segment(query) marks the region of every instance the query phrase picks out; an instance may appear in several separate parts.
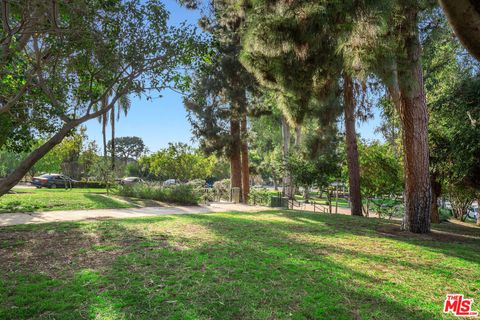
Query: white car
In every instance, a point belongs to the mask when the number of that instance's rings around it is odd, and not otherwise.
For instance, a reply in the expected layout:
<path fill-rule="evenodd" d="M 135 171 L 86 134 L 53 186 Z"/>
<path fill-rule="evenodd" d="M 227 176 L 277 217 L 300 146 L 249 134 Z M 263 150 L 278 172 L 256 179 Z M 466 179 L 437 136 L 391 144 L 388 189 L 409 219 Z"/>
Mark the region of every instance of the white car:
<path fill-rule="evenodd" d="M 478 210 L 478 206 L 472 206 L 469 210 L 467 214 L 468 218 L 472 219 L 473 220 L 477 220 L 478 214 L 479 214 Z"/>
<path fill-rule="evenodd" d="M 123 178 L 120 182 L 121 185 L 130 185 L 141 182 L 144 182 L 141 178 L 137 177 L 125 177 L 127 178 Z"/>
<path fill-rule="evenodd" d="M 163 182 L 163 186 L 170 186 L 175 185 L 179 182 L 175 179 L 169 179 Z"/>

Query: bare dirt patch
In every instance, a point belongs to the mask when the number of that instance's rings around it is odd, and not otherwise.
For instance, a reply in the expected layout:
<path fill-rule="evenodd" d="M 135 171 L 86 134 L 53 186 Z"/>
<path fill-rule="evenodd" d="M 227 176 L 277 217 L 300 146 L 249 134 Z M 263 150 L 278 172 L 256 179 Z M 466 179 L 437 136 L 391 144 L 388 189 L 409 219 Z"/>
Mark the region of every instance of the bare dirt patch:
<path fill-rule="evenodd" d="M 42 273 L 54 277 L 67 274 L 71 274 L 80 268 L 102 269 L 112 264 L 116 257 L 125 253 L 129 250 L 129 246 L 123 246 L 116 242 L 112 247 L 112 242 L 104 239 L 97 234 L 93 233 L 85 233 L 74 229 L 65 231 L 52 230 L 26 231 L 3 231 L 0 235 L 0 269 L 5 273 L 13 273 L 19 270 L 23 272 Z M 106 248 L 106 250 L 97 250 L 91 248 Z"/>
<path fill-rule="evenodd" d="M 480 228 L 461 225 L 454 225 L 454 223 L 448 222 L 435 226 L 429 234 L 416 234 L 400 230 L 400 224 L 393 224 L 383 225 L 376 230 L 381 235 L 396 238 L 402 238 L 412 240 L 422 240 L 437 241 L 447 243 L 457 242 L 462 243 L 480 240 Z"/>

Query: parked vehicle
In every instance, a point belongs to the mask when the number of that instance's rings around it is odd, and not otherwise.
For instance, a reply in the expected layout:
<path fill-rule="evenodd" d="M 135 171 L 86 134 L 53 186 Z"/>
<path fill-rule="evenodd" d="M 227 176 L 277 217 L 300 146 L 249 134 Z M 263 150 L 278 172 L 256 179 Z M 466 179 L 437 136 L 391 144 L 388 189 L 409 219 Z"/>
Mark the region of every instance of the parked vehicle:
<path fill-rule="evenodd" d="M 478 204 L 477 206 L 473 205 L 469 210 L 467 214 L 467 217 L 473 220 L 477 220 L 478 215 L 479 213 L 478 208 Z"/>
<path fill-rule="evenodd" d="M 45 188 L 69 187 L 73 187 L 74 185 L 77 181 L 66 176 L 61 174 L 43 174 L 43 175 L 35 177 L 32 178 L 31 184 L 38 188 L 47 187 Z"/>
<path fill-rule="evenodd" d="M 178 181 L 175 179 L 169 179 L 163 182 L 163 186 L 170 186 L 178 184 Z"/>
<path fill-rule="evenodd" d="M 119 183 L 122 185 L 132 185 L 132 184 L 144 182 L 145 181 L 138 177 L 126 177 L 119 181 Z"/>

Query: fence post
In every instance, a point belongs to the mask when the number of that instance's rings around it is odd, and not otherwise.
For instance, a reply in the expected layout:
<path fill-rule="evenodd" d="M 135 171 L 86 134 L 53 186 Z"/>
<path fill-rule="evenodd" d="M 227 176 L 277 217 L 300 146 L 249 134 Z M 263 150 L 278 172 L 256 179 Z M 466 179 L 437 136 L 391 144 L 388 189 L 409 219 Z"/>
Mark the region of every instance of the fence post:
<path fill-rule="evenodd" d="M 240 189 L 239 187 L 235 187 L 231 189 L 231 198 L 233 203 L 239 203 L 240 201 Z"/>

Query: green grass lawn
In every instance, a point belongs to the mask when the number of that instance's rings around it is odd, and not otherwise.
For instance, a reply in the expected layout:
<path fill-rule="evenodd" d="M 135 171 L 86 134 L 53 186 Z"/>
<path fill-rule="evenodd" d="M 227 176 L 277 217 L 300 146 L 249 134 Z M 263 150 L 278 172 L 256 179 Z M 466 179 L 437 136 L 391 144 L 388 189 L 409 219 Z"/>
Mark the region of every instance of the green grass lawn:
<path fill-rule="evenodd" d="M 91 209 L 114 208 L 120 208 L 131 207 L 131 205 L 123 201 L 107 196 L 105 189 L 72 189 L 68 190 L 62 189 L 49 189 L 19 188 L 14 190 L 17 194 L 6 194 L 0 198 L 0 213 L 15 212 L 49 211 L 64 210 Z"/>
<path fill-rule="evenodd" d="M 0 229 L 0 319 L 344 319 L 431 319 L 454 318 L 441 313 L 446 293 L 460 293 L 475 300 L 474 309 L 480 310 L 480 227 L 447 223 L 437 226 L 431 235 L 416 235 L 400 232 L 397 222 L 340 215 L 317 214 L 289 211 L 258 213 L 229 213 L 168 216 L 132 219 L 17 226 Z"/>

